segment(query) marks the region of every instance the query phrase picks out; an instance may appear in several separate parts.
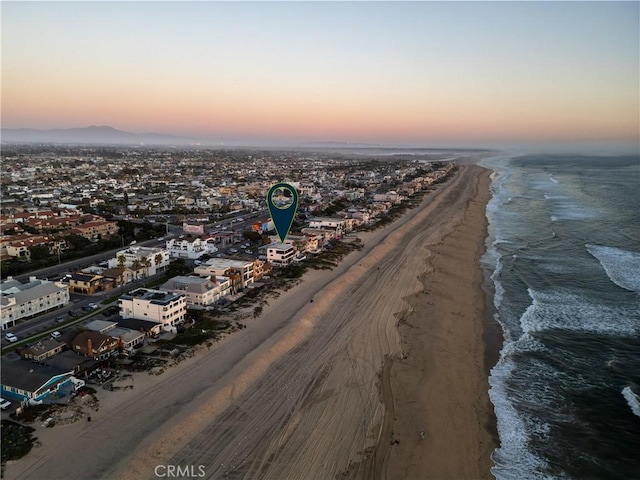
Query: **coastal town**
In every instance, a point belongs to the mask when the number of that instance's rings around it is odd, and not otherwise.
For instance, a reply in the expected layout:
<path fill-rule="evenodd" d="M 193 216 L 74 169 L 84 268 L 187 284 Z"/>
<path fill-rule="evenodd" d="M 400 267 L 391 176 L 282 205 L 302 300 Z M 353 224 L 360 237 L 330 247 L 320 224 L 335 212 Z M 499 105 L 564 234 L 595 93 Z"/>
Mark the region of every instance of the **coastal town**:
<path fill-rule="evenodd" d="M 330 152 L 298 152 L 115 147 L 11 146 L 3 149 L 0 230 L 2 270 L 1 294 L 2 348 L 1 382 L 3 417 L 10 415 L 19 422 L 32 417 L 35 410 L 49 427 L 60 421 L 47 406 L 65 404 L 88 392 L 99 403 L 98 386 L 113 390 L 134 371 L 158 374 L 203 346 L 210 348 L 219 337 L 244 327 L 242 319 L 248 315 L 257 318 L 268 297 L 290 287 L 308 268 L 334 268 L 342 256 L 362 246 L 358 233 L 386 224 L 436 184 L 443 182 L 457 168 L 441 153 L 381 156 Z M 283 180 L 299 191 L 300 205 L 291 231 L 284 241 L 277 236 L 264 199 L 269 186 Z M 90 418 L 87 412 L 75 418 Z"/>

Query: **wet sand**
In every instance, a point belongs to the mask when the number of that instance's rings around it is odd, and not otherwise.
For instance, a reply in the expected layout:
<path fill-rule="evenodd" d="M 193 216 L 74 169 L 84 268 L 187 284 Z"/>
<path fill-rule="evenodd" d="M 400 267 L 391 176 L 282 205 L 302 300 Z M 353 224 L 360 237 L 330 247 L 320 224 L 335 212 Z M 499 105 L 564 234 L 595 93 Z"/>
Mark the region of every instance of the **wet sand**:
<path fill-rule="evenodd" d="M 480 258 L 484 252 L 486 233 L 485 205 L 489 198 L 487 171 L 479 177 L 478 192 L 468 205 L 461 222 L 439 243 L 428 249 L 425 273 L 421 275 L 422 290 L 408 298 L 413 311 L 399 322 L 404 358 L 390 361 L 390 381 L 384 381 L 384 404 L 392 404 L 391 439 L 401 442 L 390 446 L 388 460 L 378 478 L 401 479 L 473 479 L 492 478 L 490 454 L 497 447 L 492 406 L 488 397 L 487 366 L 485 362 L 485 293 L 482 289 L 483 276 L 480 266 Z"/>

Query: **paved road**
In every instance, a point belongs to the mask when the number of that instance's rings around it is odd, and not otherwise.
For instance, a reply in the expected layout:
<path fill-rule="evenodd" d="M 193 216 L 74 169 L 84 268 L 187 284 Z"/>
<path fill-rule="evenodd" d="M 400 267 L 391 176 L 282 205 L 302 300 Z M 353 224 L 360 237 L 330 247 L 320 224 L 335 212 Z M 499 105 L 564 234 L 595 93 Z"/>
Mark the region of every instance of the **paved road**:
<path fill-rule="evenodd" d="M 1 342 L 3 348 L 12 344 L 5 339 L 4 335 L 7 331 L 17 335 L 19 344 L 30 341 L 32 337 L 41 335 L 42 333 L 53 329 L 62 331 L 70 325 L 77 323 L 78 317 L 89 313 L 82 309 L 92 303 L 98 304 L 102 308 L 101 302 L 106 299 L 118 294 L 121 289 L 117 289 L 106 292 L 102 292 L 92 295 L 75 294 L 75 293 L 70 294 L 70 302 L 63 307 L 37 316 L 32 318 L 21 321 L 15 326 L 3 331 Z M 145 279 L 140 279 L 125 286 L 127 291 L 134 288 L 143 286 L 163 276 L 165 272 L 161 272 Z M 74 317 L 69 314 L 70 310 L 74 312 Z"/>
<path fill-rule="evenodd" d="M 114 258 L 116 252 L 123 250 L 124 246 L 119 248 L 110 250 L 86 257 L 81 258 L 38 270 L 14 277 L 18 280 L 22 282 L 28 281 L 29 277 L 34 276 L 38 278 L 55 278 L 63 275 L 95 264 L 99 262 Z M 165 241 L 161 241 L 156 239 L 149 240 L 137 243 L 138 246 L 145 246 L 156 247 L 165 245 Z"/>

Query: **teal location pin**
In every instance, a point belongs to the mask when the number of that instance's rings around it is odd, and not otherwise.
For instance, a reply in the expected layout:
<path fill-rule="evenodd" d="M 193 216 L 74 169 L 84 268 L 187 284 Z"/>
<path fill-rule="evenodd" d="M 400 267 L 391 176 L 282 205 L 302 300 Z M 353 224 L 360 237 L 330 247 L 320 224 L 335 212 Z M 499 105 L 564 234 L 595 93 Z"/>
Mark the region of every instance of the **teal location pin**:
<path fill-rule="evenodd" d="M 270 188 L 267 194 L 267 203 L 270 214 L 275 226 L 277 234 L 281 242 L 284 242 L 290 230 L 298 208 L 298 201 L 299 197 L 297 191 L 292 185 L 285 183 L 277 183 Z"/>

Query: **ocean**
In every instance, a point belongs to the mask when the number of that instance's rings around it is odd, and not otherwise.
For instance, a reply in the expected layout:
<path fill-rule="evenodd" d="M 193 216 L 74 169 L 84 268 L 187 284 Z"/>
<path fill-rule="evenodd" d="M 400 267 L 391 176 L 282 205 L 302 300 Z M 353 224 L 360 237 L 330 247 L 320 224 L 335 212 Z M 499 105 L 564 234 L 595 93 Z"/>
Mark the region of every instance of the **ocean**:
<path fill-rule="evenodd" d="M 480 164 L 492 170 L 492 198 L 487 207 L 489 234 L 483 266 L 490 271 L 494 289 L 495 318 L 502 327 L 504 340 L 498 362 L 490 371 L 490 397 L 496 413 L 500 446 L 493 452 L 493 473 L 497 479 L 640 479 L 640 159 L 634 156 L 612 157 L 532 155 L 486 159 Z"/>

